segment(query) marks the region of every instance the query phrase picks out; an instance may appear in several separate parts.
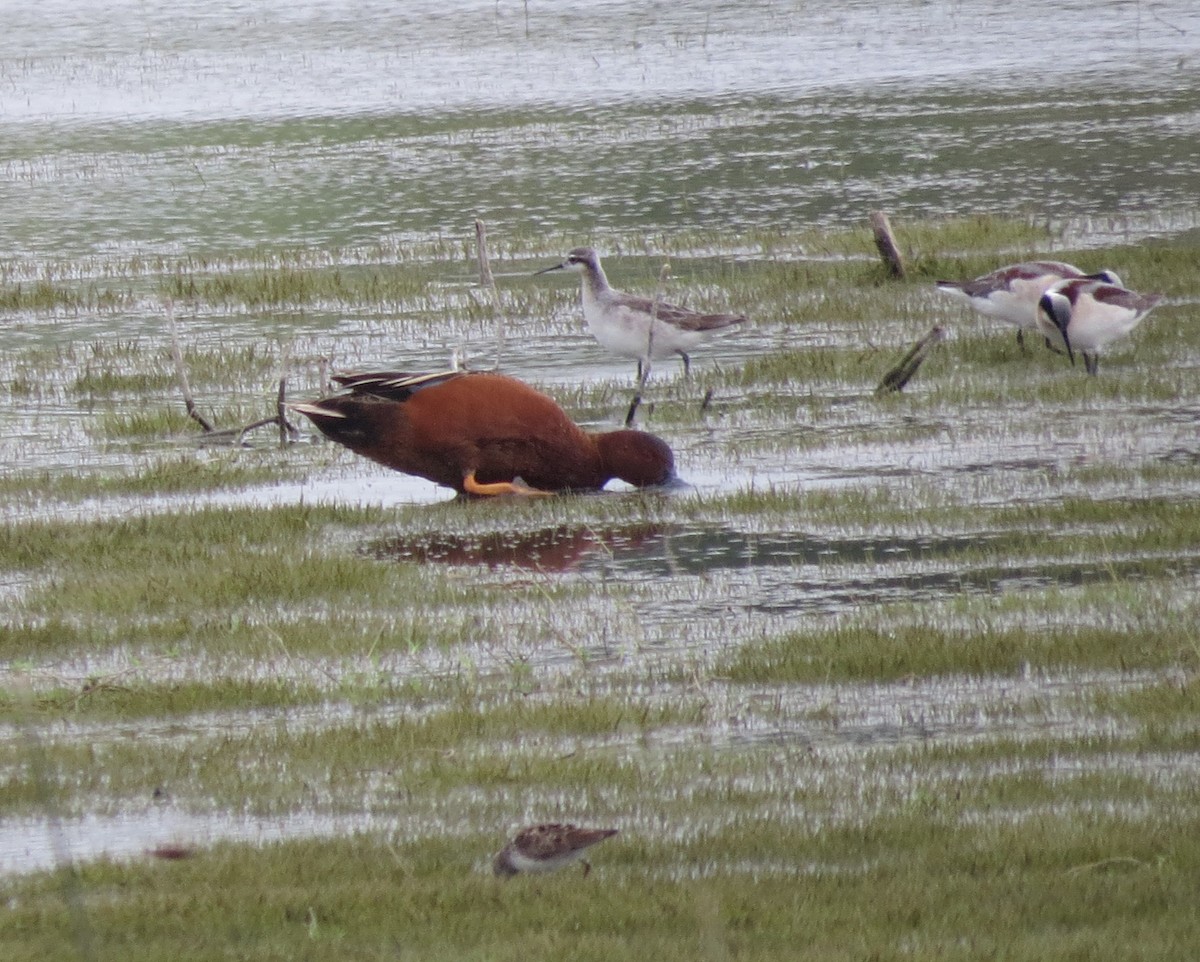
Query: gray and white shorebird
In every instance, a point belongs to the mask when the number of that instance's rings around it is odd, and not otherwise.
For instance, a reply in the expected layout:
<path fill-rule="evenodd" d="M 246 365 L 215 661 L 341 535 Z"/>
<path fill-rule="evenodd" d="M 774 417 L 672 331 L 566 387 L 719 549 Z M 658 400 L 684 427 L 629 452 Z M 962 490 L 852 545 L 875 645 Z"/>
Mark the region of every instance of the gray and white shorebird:
<path fill-rule="evenodd" d="M 1038 260 L 1007 265 L 972 280 L 962 281 L 937 281 L 937 289 L 959 300 L 985 316 L 998 319 L 1016 327 L 1018 343 L 1024 347 L 1024 331 L 1038 331 L 1037 315 L 1039 298 L 1053 285 L 1065 279 L 1084 278 L 1120 285 L 1122 280 L 1113 272 L 1107 270 L 1088 275 L 1073 265 L 1059 261 Z"/>
<path fill-rule="evenodd" d="M 1087 372 L 1094 376 L 1098 370 L 1098 355 L 1111 343 L 1129 335 L 1140 322 L 1162 299 L 1162 295 L 1154 294 L 1143 295 L 1119 285 L 1085 277 L 1063 280 L 1050 287 L 1038 300 L 1037 326 L 1052 345 L 1065 350 L 1074 365 L 1075 350 L 1082 354 Z"/>
<path fill-rule="evenodd" d="M 544 873 L 559 869 L 578 860 L 583 864 L 585 877 L 590 871 L 590 865 L 583 857 L 586 849 L 618 833 L 618 829 L 590 829 L 569 824 L 549 823 L 528 827 L 519 831 L 495 857 L 493 867 L 494 875 L 509 877 L 521 873 Z"/>
<path fill-rule="evenodd" d="M 557 270 L 573 270 L 581 273 L 581 299 L 585 322 L 590 332 L 601 345 L 614 353 L 637 360 L 639 382 L 646 362 L 678 355 L 683 359 L 685 377 L 690 371 L 690 358 L 688 352 L 699 345 L 714 332 L 747 322 L 746 316 L 731 314 L 703 314 L 659 300 L 624 293 L 610 286 L 596 251 L 588 246 L 570 250 L 563 262 L 535 272 L 535 276 Z"/>

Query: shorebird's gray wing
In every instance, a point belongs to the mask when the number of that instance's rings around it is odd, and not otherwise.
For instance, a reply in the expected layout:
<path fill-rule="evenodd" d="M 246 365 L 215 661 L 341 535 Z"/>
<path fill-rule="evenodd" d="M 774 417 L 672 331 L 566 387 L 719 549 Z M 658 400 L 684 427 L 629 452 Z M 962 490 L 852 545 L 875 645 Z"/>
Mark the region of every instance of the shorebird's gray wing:
<path fill-rule="evenodd" d="M 717 330 L 748 321 L 745 316 L 729 314 L 700 314 L 682 309 L 672 307 L 666 317 L 668 321 L 681 329 L 691 331 L 704 331 Z M 660 309 L 660 317 L 664 316 Z"/>
<path fill-rule="evenodd" d="M 621 294 L 617 299 L 617 303 L 623 308 L 648 315 L 652 313 L 662 322 L 685 331 L 703 331 L 716 330 L 747 321 L 747 317 L 730 314 L 703 314 L 663 301 L 656 302 L 652 299 L 635 295 Z"/>

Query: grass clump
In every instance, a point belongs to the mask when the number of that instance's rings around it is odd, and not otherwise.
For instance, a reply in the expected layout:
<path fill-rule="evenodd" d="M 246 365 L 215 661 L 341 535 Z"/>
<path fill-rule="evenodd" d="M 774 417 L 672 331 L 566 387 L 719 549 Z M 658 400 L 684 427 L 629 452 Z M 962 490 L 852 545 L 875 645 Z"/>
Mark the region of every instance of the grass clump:
<path fill-rule="evenodd" d="M 733 681 L 744 683 L 791 683 L 962 675 L 974 676 L 1015 675 L 1032 668 L 1047 669 L 1075 666 L 1115 670 L 1164 667 L 1176 664 L 1182 646 L 1187 642 L 1188 630 L 1163 624 L 1151 632 L 1133 636 L 1123 628 L 1089 625 L 1012 626 L 913 624 L 882 624 L 854 621 L 831 628 L 787 632 L 760 645 L 744 647 L 727 661 L 724 670 Z"/>
<path fill-rule="evenodd" d="M 271 680 L 238 680 L 226 678 L 211 682 L 190 681 L 155 684 L 138 680 L 131 670 L 106 676 L 92 675 L 77 687 L 60 686 L 39 691 L 37 695 L 13 689 L 0 689 L 0 714 L 25 720 L 67 716 L 95 720 L 177 717 L 203 712 L 226 711 L 257 711 L 315 703 L 325 696 L 316 688 L 293 679 Z"/>
<path fill-rule="evenodd" d="M 256 309 L 324 303 L 353 304 L 395 304 L 426 296 L 428 277 L 411 266 L 368 267 L 340 264 L 307 268 L 284 263 L 270 268 L 203 274 L 177 271 L 162 280 L 161 296 L 186 302 L 228 306 L 234 304 Z"/>
<path fill-rule="evenodd" d="M 148 455 L 131 470 L 104 471 L 98 470 L 76 473 L 40 471 L 0 476 L 0 493 L 14 500 L 76 502 L 91 498 L 174 494 L 218 489 L 229 490 L 277 481 L 295 473 L 294 466 L 259 451 L 249 453 L 235 448 L 226 453 L 198 457 L 194 452 Z"/>
<path fill-rule="evenodd" d="M 134 299 L 129 291 L 92 283 L 78 284 L 56 283 L 48 280 L 0 285 L 0 309 L 8 313 L 28 312 L 77 314 L 101 311 L 115 311 L 128 308 Z"/>
<path fill-rule="evenodd" d="M 1200 687 L 1193 676 L 1146 686 L 1131 692 L 1114 693 L 1106 692 L 1093 696 L 1097 708 L 1119 714 L 1151 731 L 1197 734 L 1200 723 Z"/>

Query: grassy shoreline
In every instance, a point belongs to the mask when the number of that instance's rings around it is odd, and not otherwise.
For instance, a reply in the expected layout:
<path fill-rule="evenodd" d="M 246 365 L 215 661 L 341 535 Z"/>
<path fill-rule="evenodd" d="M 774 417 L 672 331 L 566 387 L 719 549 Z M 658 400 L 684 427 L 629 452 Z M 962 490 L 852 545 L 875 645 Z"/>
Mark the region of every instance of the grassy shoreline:
<path fill-rule="evenodd" d="M 0 563 L 7 612 L 0 620 L 0 815 L 12 825 L 75 839 L 76 865 L 1 874 L 0 954 L 7 959 L 450 958 L 1168 959 L 1185 957 L 1199 939 L 1191 898 L 1200 855 L 1197 593 L 1200 332 L 1194 238 L 1057 254 L 1117 270 L 1134 286 L 1169 298 L 1091 379 L 1048 352 L 1022 356 L 1012 338 L 936 297 L 933 278 L 971 275 L 1051 245 L 1031 222 L 979 220 L 898 226 L 914 275 L 890 285 L 872 259 L 868 233 L 654 239 L 677 273 L 672 299 L 738 306 L 756 319 L 757 333 L 706 350 L 690 383 L 669 366 L 654 382 L 645 426 L 669 438 L 698 488 L 668 497 L 624 493 L 523 504 L 228 503 L 229 494 L 361 471 L 352 458 L 322 444 L 202 449 L 178 398 L 159 298 L 175 297 L 193 387 L 225 426 L 268 409 L 286 347 L 294 395 L 318 391 L 323 357 L 361 334 L 378 340 L 455 323 L 489 346 L 497 303 L 472 291 L 468 248 L 400 255 L 235 255 L 211 265 L 122 265 L 109 284 L 58 266 L 49 293 L 4 282 L 8 306 L 33 333 L 0 363 L 8 423 Z M 513 828 L 538 819 L 613 824 L 622 834 L 595 852 L 595 872 L 503 883 L 486 876 L 487 857 Z M 520 335 L 553 340 L 574 317 L 575 288 L 527 277 L 558 250 L 518 238 L 497 248 L 500 312 Z M 547 386 L 579 420 L 605 422 L 627 401 L 628 379 L 592 374 Z M 954 330 L 905 393 L 876 400 L 873 387 L 897 356 L 935 321 Z M 128 312 L 137 334 L 112 342 L 52 334 L 74 310 Z M 652 287 L 662 259 L 611 237 L 613 283 Z M 98 858 L 77 834 L 91 816 L 124 826 L 119 857 Z M 194 835 L 163 833 L 162 812 L 188 815 Z M 230 320 L 269 316 L 277 342 Z M 173 861 L 144 854 L 170 843 L 189 856 Z M 271 829 L 239 842 L 247 816 Z"/>

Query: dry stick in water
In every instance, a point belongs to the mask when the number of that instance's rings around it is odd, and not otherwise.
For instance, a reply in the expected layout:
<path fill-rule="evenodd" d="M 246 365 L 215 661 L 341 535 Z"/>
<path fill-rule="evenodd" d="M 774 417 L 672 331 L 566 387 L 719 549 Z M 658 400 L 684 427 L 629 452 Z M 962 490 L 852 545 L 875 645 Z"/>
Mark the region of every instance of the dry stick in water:
<path fill-rule="evenodd" d="M 236 431 L 220 432 L 222 434 L 236 434 L 236 443 L 242 443 L 247 432 L 275 423 L 279 429 L 281 447 L 285 447 L 289 440 L 299 439 L 299 429 L 286 418 L 286 394 L 287 370 L 290 359 L 290 350 L 286 346 L 282 348 L 281 361 L 281 374 L 278 387 L 276 414 L 270 417 L 261 419 L 246 425 Z"/>
<path fill-rule="evenodd" d="M 475 225 L 480 281 L 480 286 L 490 290 L 497 319 L 497 331 L 495 357 L 493 369 L 498 370 L 501 365 L 503 354 L 506 347 L 506 324 L 493 274 L 491 270 L 487 244 L 486 226 L 482 220 L 476 218 Z"/>
<path fill-rule="evenodd" d="M 214 433 L 214 427 L 198 410 L 191 392 L 179 342 L 177 326 L 175 319 L 172 300 L 167 300 L 166 309 L 171 338 L 172 355 L 175 363 L 177 375 L 180 382 L 186 409 L 189 416 L 200 424 L 205 433 Z"/>
<path fill-rule="evenodd" d="M 905 276 L 905 269 L 902 257 L 887 215 L 882 211 L 875 211 L 870 214 L 870 221 L 873 231 L 875 244 L 882 258 L 892 277 L 902 280 Z"/>
<path fill-rule="evenodd" d="M 625 427 L 631 427 L 638 409 L 642 401 L 642 393 L 649 377 L 651 369 L 651 360 L 654 342 L 654 330 L 658 314 L 659 306 L 662 302 L 666 284 L 670 274 L 670 265 L 668 260 L 663 265 L 660 271 L 659 282 L 651 307 L 650 322 L 648 328 L 646 357 L 641 371 L 636 391 L 629 407 L 625 421 Z"/>
<path fill-rule="evenodd" d="M 286 416 L 286 393 L 288 352 L 285 348 L 283 354 L 282 367 L 277 396 L 277 416 L 281 448 L 286 447 L 289 440 L 297 438 L 299 434 L 298 428 L 290 423 Z"/>
<path fill-rule="evenodd" d="M 241 443 L 246 433 L 261 427 L 274 424 L 279 426 L 281 447 L 290 439 L 299 438 L 299 429 L 286 418 L 286 386 L 289 351 L 284 347 L 281 360 L 282 370 L 277 393 L 277 411 L 275 415 L 248 424 L 240 428 L 218 430 L 199 412 L 192 395 L 179 341 L 172 301 L 168 300 L 166 306 L 171 338 L 172 354 L 188 414 L 199 423 L 210 440 L 221 439 L 234 439 L 235 443 Z"/>
<path fill-rule="evenodd" d="M 916 373 L 928 354 L 934 346 L 944 339 L 946 331 L 943 327 L 936 325 L 910 349 L 896 366 L 887 372 L 875 391 L 875 396 L 881 396 L 887 393 L 900 391 Z"/>
<path fill-rule="evenodd" d="M 475 226 L 477 245 L 477 254 L 480 276 L 480 286 L 494 289 L 495 284 L 490 265 L 487 247 L 486 226 L 482 220 L 476 218 Z"/>

